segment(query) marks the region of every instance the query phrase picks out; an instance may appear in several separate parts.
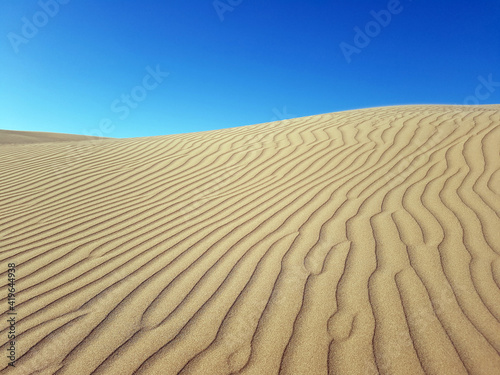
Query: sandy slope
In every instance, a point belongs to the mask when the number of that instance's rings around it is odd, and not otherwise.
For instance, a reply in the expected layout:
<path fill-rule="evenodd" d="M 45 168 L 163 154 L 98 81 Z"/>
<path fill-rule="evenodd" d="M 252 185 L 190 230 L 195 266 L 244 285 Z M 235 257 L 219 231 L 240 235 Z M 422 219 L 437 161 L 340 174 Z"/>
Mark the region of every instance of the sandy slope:
<path fill-rule="evenodd" d="M 500 374 L 500 106 L 401 106 L 357 110 L 224 130 L 159 137 L 0 146 L 0 263 L 6 271 L 8 261 L 17 263 L 18 315 L 17 368 L 7 368 L 4 354 L 0 372 L 7 374 L 281 374 Z M 2 323 L 0 335 L 1 352 L 6 353 L 7 327 Z M 1 305 L 7 307 L 4 279 Z"/>
<path fill-rule="evenodd" d="M 94 140 L 98 139 L 98 138 L 90 136 L 77 135 L 69 134 L 49 133 L 45 132 L 30 132 L 20 131 L 4 130 L 0 129 L 0 144 L 13 144 L 36 143 L 56 142 L 65 141 L 71 141 Z"/>

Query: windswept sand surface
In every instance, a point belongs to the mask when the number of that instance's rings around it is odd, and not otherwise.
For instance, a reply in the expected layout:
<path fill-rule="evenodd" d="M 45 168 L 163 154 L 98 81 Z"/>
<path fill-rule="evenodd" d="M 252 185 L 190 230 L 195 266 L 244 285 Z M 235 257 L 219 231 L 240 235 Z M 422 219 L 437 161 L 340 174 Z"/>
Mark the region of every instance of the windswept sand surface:
<path fill-rule="evenodd" d="M 0 145 L 0 251 L 2 274 L 1 311 L 7 310 L 7 263 L 17 263 L 17 368 L 6 367 L 7 315 L 3 314 L 0 336 L 3 374 L 256 374 L 500 374 L 500 110 L 499 106 L 405 106 L 364 109 L 210 132 L 143 138 L 5 145 Z"/>
<path fill-rule="evenodd" d="M 15 144 L 38 143 L 54 142 L 67 141 L 82 141 L 95 140 L 100 138 L 90 136 L 67 134 L 52 133 L 40 132 L 30 132 L 20 131 L 2 130 L 0 128 L 0 145 L 5 144 Z"/>

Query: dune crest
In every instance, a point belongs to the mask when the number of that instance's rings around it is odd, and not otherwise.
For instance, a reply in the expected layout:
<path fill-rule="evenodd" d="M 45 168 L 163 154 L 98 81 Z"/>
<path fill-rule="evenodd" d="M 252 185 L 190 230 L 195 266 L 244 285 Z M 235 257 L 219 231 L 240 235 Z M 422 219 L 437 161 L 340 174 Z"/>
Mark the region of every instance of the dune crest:
<path fill-rule="evenodd" d="M 500 106 L 453 106 L 423 105 L 362 109 L 222 130 L 156 137 L 70 141 L 0 145 L 0 256 L 5 272 L 9 263 L 16 263 L 17 317 L 16 368 L 8 367 L 6 357 L 0 365 L 1 374 L 257 374 L 495 374 L 500 373 Z M 0 349 L 6 353 L 8 326 L 0 325 Z M 2 306 L 7 307 L 6 293 L 2 293 Z"/>
<path fill-rule="evenodd" d="M 0 129 L 0 145 L 5 144 L 26 144 L 39 143 L 56 142 L 79 141 L 95 141 L 99 139 L 107 139 L 90 136 L 57 133 L 37 132 L 20 131 L 4 130 Z"/>

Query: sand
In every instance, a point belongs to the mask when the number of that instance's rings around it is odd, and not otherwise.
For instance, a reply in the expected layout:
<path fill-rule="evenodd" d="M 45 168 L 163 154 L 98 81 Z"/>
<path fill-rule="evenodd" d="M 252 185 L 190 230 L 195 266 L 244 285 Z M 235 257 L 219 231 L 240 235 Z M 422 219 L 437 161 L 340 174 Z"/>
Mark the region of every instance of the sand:
<path fill-rule="evenodd" d="M 55 142 L 64 141 L 69 141 L 96 140 L 101 138 L 90 136 L 57 133 L 37 132 L 16 131 L 8 130 L 0 130 L 0 145 L 5 144 L 14 144 L 37 143 Z"/>
<path fill-rule="evenodd" d="M 16 368 L 7 366 L 7 314 L 1 316 L 1 374 L 315 374 L 500 374 L 500 106 L 452 106 L 424 105 L 361 109 L 243 127 L 188 134 L 126 139 L 63 140 L 0 145 L 0 252 L 2 272 L 1 311 L 7 310 L 7 263 L 16 263 Z"/>

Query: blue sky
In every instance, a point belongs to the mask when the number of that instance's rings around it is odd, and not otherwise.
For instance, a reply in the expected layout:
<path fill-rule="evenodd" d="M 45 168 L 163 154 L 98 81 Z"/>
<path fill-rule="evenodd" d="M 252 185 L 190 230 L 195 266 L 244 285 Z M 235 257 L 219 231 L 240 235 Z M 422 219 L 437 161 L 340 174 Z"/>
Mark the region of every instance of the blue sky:
<path fill-rule="evenodd" d="M 500 102 L 500 2 L 492 0 L 444 0 L 437 2 L 418 0 L 368 1 L 219 0 L 166 1 L 162 0 L 122 1 L 45 0 L 37 1 L 0 0 L 0 128 L 5 129 L 103 135 L 113 137 L 133 137 L 182 133 L 240 126 L 283 119 L 351 109 L 400 104 L 492 104 Z"/>

